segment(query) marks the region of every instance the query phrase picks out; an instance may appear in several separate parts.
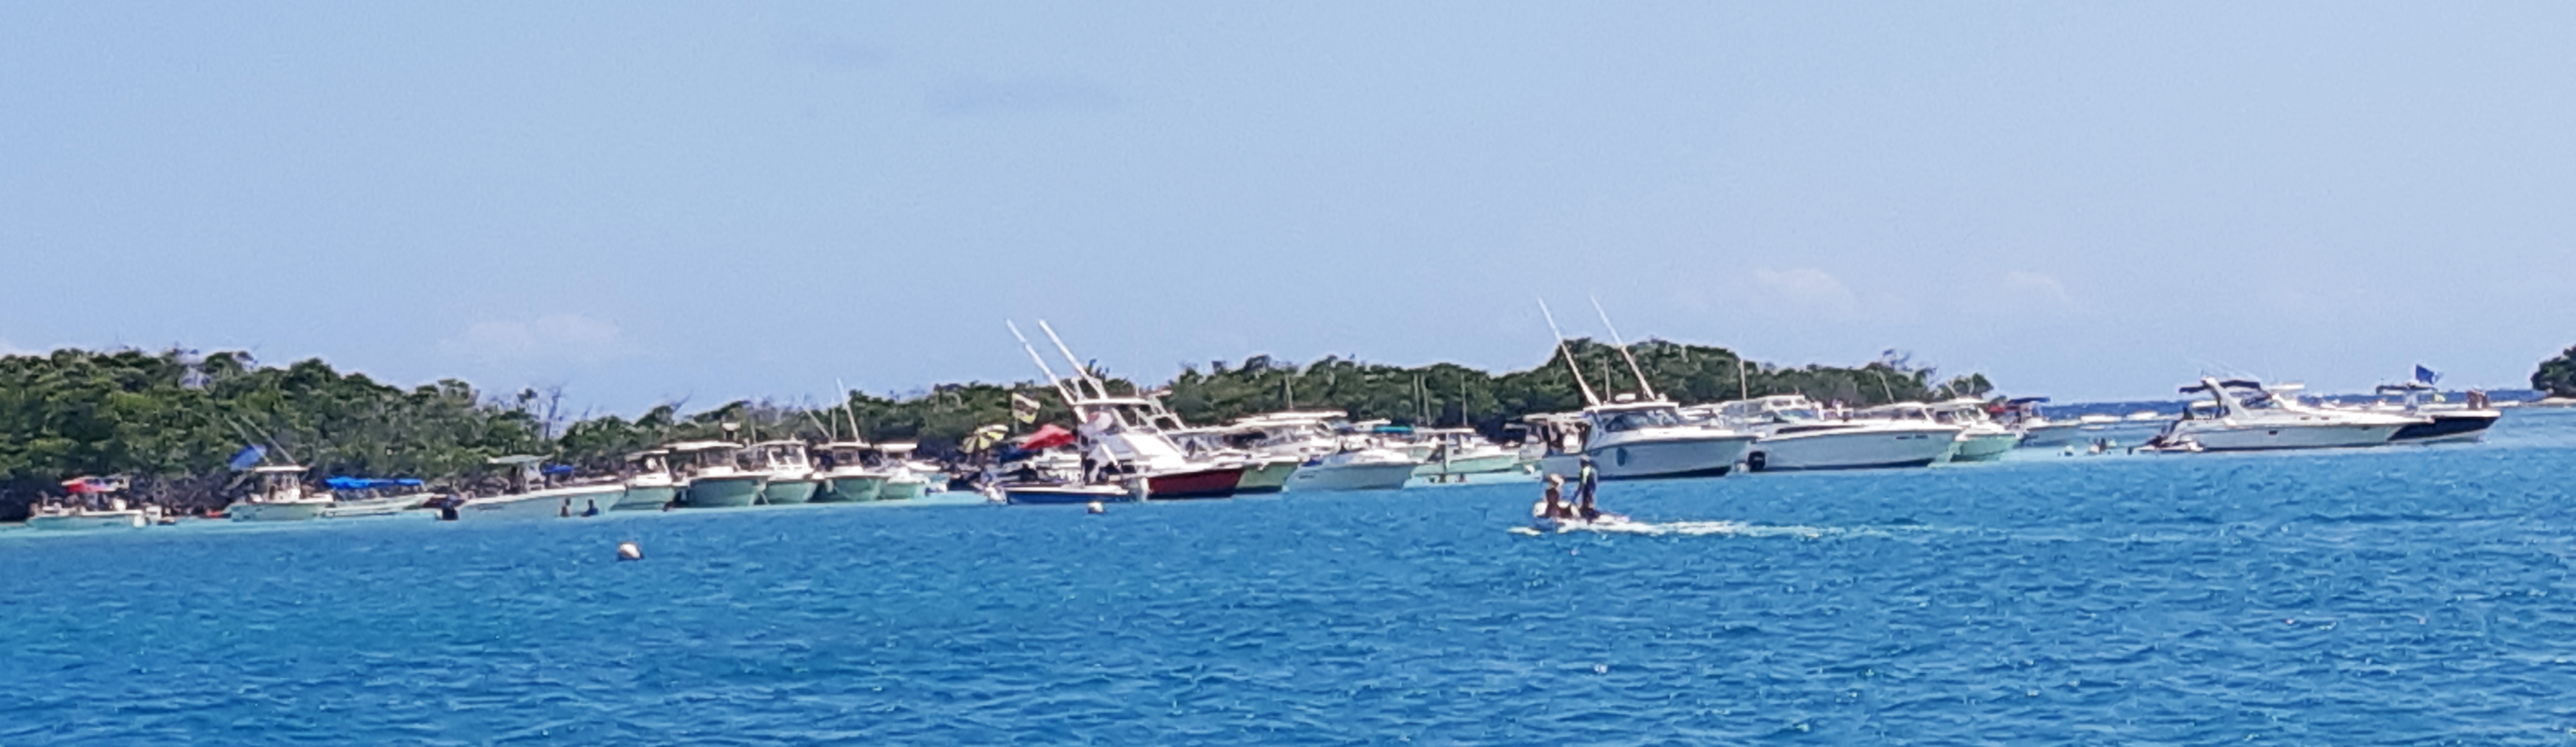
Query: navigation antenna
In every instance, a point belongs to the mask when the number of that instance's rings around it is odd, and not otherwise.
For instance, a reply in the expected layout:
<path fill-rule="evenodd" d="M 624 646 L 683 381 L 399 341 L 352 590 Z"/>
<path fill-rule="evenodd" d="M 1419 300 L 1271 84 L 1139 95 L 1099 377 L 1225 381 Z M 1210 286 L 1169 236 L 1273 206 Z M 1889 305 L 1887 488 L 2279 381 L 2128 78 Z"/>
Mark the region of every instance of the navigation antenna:
<path fill-rule="evenodd" d="M 1600 317 L 1632 371 L 1646 399 L 1652 400 L 1661 399 L 1652 388 L 1637 361 L 1613 325 L 1598 301 L 1596 295 L 1590 299 Z"/>
<path fill-rule="evenodd" d="M 1588 406 L 1596 406 L 1600 404 L 1599 398 L 1584 380 L 1576 360 L 1543 298 L 1539 298 L 1538 302 L 1569 368 Z"/>

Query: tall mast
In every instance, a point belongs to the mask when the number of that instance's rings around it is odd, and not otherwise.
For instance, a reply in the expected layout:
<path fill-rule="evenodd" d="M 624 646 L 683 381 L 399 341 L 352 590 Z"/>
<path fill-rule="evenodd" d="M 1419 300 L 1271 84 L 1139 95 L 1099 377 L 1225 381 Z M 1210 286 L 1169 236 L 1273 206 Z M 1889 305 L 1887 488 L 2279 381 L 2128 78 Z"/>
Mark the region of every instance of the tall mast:
<path fill-rule="evenodd" d="M 1099 398 L 1107 398 L 1111 395 L 1106 389 L 1104 383 L 1094 376 L 1069 349 L 1045 321 L 1041 319 L 1037 323 L 1077 373 L 1080 381 L 1090 383 Z"/>
<path fill-rule="evenodd" d="M 1600 404 L 1599 398 L 1584 380 L 1577 361 L 1566 342 L 1549 309 L 1542 298 L 1538 302 L 1569 368 L 1588 406 L 1596 406 Z"/>
<path fill-rule="evenodd" d="M 1608 330 L 1635 377 L 1646 399 L 1650 400 L 1659 398 L 1644 375 L 1640 366 L 1607 316 L 1595 295 L 1591 300 L 1605 326 Z"/>
<path fill-rule="evenodd" d="M 1069 409 L 1074 408 L 1079 399 L 1064 381 L 1060 379 L 1013 322 L 1005 320 L 1013 335 L 1022 343 L 1024 349 L 1048 379 L 1050 383 L 1064 399 Z M 1081 416 L 1077 410 L 1076 417 Z"/>

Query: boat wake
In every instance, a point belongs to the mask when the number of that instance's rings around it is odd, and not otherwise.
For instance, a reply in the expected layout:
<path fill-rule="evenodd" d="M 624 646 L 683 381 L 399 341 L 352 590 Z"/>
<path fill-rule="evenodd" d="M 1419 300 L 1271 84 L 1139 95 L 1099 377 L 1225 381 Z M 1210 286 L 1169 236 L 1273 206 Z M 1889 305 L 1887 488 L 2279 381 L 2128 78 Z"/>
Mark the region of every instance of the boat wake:
<path fill-rule="evenodd" d="M 1526 526 L 1512 527 L 1511 532 L 1533 536 L 1584 532 L 1600 534 L 1626 534 L 1656 536 L 1709 536 L 1788 537 L 1802 539 L 1815 539 L 1834 534 L 1843 534 L 1844 530 L 1798 526 L 1759 525 L 1732 521 L 1698 521 L 1654 522 L 1620 521 L 1616 522 L 1569 523 L 1549 529 Z"/>

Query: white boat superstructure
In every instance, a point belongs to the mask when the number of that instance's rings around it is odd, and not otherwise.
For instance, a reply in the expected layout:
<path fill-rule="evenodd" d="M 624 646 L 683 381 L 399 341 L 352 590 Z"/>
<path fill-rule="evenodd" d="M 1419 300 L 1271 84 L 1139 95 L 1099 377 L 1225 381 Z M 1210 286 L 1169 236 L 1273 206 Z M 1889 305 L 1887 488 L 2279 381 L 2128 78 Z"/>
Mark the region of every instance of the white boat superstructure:
<path fill-rule="evenodd" d="M 1620 401 L 1590 406 L 1579 412 L 1535 415 L 1525 418 L 1537 440 L 1548 447 L 1536 464 L 1541 472 L 1571 476 L 1578 473 L 1582 460 L 1589 457 L 1602 480 L 1704 477 L 1725 475 L 1741 461 L 1756 436 L 1711 422 L 1688 418 L 1676 404 L 1662 399 L 1642 400 L 1623 396 Z"/>
<path fill-rule="evenodd" d="M 839 441 L 819 445 L 825 466 L 814 474 L 822 484 L 815 500 L 842 502 L 880 501 L 886 484 L 895 474 L 893 470 L 880 466 L 873 446 L 863 441 Z"/>
<path fill-rule="evenodd" d="M 811 502 L 821 486 L 811 462 L 807 446 L 803 441 L 784 439 L 752 443 L 747 452 L 750 470 L 764 473 L 767 479 L 762 492 L 762 502 L 773 505 L 791 505 Z"/>
<path fill-rule="evenodd" d="M 611 510 L 658 510 L 669 506 L 677 499 L 681 481 L 672 471 L 669 459 L 671 452 L 665 449 L 653 449 L 630 454 L 626 456 L 625 492 Z"/>
<path fill-rule="evenodd" d="M 694 508 L 751 506 L 757 503 L 767 480 L 767 472 L 745 468 L 742 456 L 743 444 L 727 441 L 688 441 L 669 444 L 664 447 L 679 464 L 677 468 L 683 476 L 679 492 L 681 504 Z"/>
<path fill-rule="evenodd" d="M 310 520 L 321 516 L 334 501 L 328 493 L 308 492 L 303 484 L 304 467 L 293 465 L 264 465 L 248 470 L 262 483 L 258 492 L 228 506 L 224 514 L 233 521 L 291 521 Z"/>
<path fill-rule="evenodd" d="M 1821 406 L 1801 395 L 1791 394 L 1726 402 L 1706 409 L 1717 421 L 1758 436 L 1744 457 L 1748 472 L 1916 467 L 1927 466 L 1948 457 L 1964 428 L 1932 422 L 1839 419 L 1826 417 Z"/>
<path fill-rule="evenodd" d="M 2219 380 L 2203 376 L 2199 384 L 2182 388 L 2183 393 L 2209 395 L 2211 408 L 2190 408 L 2152 443 L 2158 450 L 2220 451 L 2367 447 L 2387 444 L 2401 428 L 2429 422 L 2426 418 L 2393 414 L 2323 409 L 2302 404 L 2295 398 L 2296 385 L 2267 388 L 2251 380 Z"/>

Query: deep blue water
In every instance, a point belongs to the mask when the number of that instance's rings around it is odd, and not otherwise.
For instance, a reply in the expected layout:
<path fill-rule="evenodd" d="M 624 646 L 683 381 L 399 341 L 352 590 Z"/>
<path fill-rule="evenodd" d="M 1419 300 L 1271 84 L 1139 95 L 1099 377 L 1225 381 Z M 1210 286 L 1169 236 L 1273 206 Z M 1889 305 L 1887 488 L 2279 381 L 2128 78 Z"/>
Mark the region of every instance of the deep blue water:
<path fill-rule="evenodd" d="M 220 525 L 66 537 L 0 532 L 0 744 L 1582 744 L 1849 743 L 2139 744 L 2568 743 L 2576 738 L 2575 414 L 2517 412 L 2482 445 L 2297 454 L 2053 457 L 1899 472 L 1764 475 L 1607 486 L 1606 503 L 1669 528 L 1663 535 L 1514 535 L 1534 495 L 1526 484 L 1119 507 L 1095 518 L 1070 507 L 811 507 L 502 524 L 387 520 L 248 529 Z M 614 542 L 642 543 L 646 562 L 613 563 Z"/>

